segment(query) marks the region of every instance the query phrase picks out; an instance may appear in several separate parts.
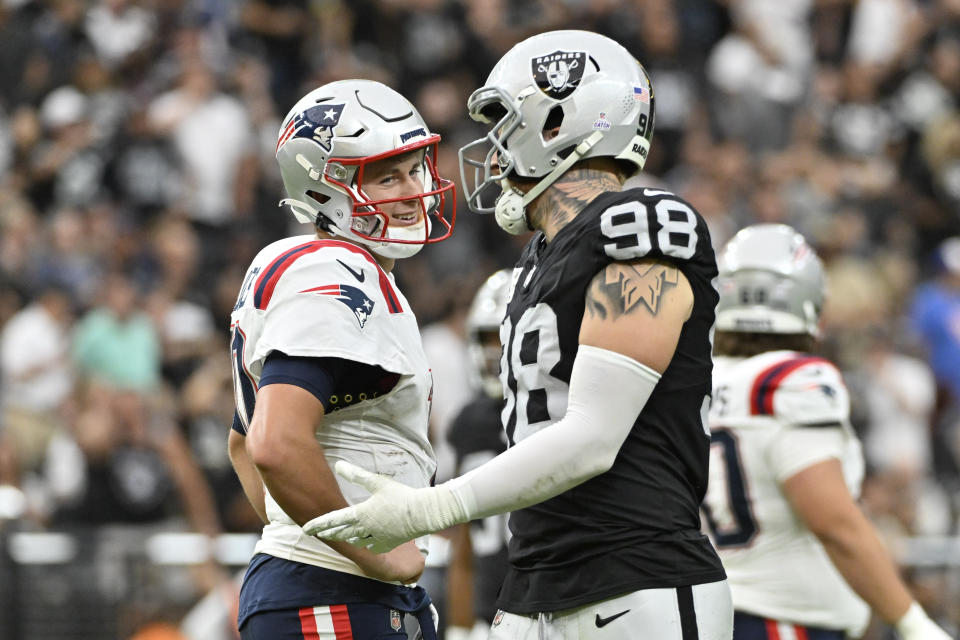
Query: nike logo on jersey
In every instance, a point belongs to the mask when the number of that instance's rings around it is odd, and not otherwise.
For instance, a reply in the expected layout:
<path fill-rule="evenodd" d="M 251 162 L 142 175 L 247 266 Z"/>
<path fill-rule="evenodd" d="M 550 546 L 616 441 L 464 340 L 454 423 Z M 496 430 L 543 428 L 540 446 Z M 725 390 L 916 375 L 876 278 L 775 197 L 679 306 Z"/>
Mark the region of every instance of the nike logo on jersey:
<path fill-rule="evenodd" d="M 359 271 L 357 271 L 352 268 L 338 259 L 336 260 L 346 269 L 360 282 L 364 282 L 365 278 L 365 274 L 362 269 Z"/>
<path fill-rule="evenodd" d="M 595 621 L 596 627 L 601 628 L 620 617 L 621 617 L 629 613 L 630 609 L 629 609 L 607 617 L 603 618 L 598 614 L 596 614 Z"/>

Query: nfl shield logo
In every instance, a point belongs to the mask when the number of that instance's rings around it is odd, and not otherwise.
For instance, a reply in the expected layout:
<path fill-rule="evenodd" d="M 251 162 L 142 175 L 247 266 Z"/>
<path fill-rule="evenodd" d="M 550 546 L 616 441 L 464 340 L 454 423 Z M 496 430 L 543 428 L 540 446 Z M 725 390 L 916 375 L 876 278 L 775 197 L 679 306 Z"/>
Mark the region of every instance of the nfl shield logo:
<path fill-rule="evenodd" d="M 584 51 L 568 52 L 559 50 L 547 55 L 531 58 L 531 70 L 537 86 L 547 95 L 558 100 L 569 96 L 577 87 L 582 79 L 587 57 Z"/>
<path fill-rule="evenodd" d="M 498 609 L 493 619 L 491 627 L 497 627 L 501 623 L 504 616 L 504 611 Z"/>
<path fill-rule="evenodd" d="M 402 625 L 401 616 L 399 611 L 391 608 L 390 613 L 390 624 L 391 628 L 395 631 L 399 631 Z"/>

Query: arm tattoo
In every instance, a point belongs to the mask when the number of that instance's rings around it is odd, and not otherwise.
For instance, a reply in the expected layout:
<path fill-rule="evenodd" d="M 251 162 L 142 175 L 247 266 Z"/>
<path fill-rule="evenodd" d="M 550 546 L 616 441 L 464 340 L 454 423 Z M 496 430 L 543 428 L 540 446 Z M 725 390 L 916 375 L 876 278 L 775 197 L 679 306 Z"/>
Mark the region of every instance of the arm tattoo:
<path fill-rule="evenodd" d="M 666 291 L 678 283 L 678 269 L 670 265 L 656 262 L 648 263 L 611 265 L 595 278 L 588 289 L 586 300 L 586 308 L 589 313 L 602 319 L 609 317 L 613 319 L 632 312 L 639 308 L 646 308 L 650 314 L 655 316 L 659 313 L 663 296 Z"/>

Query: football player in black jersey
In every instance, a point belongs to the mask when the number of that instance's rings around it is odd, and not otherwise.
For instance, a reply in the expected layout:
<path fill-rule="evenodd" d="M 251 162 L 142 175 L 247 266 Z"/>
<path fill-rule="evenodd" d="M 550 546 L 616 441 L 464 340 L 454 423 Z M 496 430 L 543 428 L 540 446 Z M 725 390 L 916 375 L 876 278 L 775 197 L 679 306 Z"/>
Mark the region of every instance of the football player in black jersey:
<path fill-rule="evenodd" d="M 501 377 L 506 401 L 501 418 L 510 447 L 491 461 L 440 486 L 418 490 L 338 462 L 337 473 L 373 492 L 370 500 L 308 522 L 303 530 L 325 539 L 344 540 L 378 551 L 460 522 L 510 510 L 509 566 L 489 638 L 494 639 L 730 639 L 733 612 L 725 573 L 714 548 L 700 530 L 699 506 L 708 481 L 711 338 L 715 318 L 717 266 L 706 224 L 690 204 L 665 190 L 621 188 L 625 180 L 640 171 L 649 152 L 655 101 L 646 71 L 621 45 L 599 34 L 581 31 L 556 31 L 533 36 L 510 49 L 467 103 L 472 118 L 490 125 L 489 134 L 459 150 L 466 196 L 473 211 L 494 213 L 499 225 L 514 234 L 535 230 L 513 273 L 512 293 L 501 328 Z"/>

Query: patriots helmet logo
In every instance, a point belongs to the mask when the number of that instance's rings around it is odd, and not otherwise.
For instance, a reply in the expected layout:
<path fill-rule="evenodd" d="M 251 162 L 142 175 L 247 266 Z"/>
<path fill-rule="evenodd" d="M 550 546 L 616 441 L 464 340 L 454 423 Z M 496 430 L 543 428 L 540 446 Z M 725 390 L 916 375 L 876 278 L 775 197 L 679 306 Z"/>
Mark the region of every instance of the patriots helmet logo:
<path fill-rule="evenodd" d="M 374 309 L 375 303 L 360 288 L 342 284 L 334 284 L 305 289 L 299 293 L 315 293 L 332 296 L 351 309 L 362 329 Z"/>
<path fill-rule="evenodd" d="M 293 138 L 305 138 L 313 140 L 329 153 L 332 147 L 333 128 L 338 124 L 345 104 L 320 104 L 298 112 L 286 127 L 278 144 L 278 150 L 284 143 Z"/>

